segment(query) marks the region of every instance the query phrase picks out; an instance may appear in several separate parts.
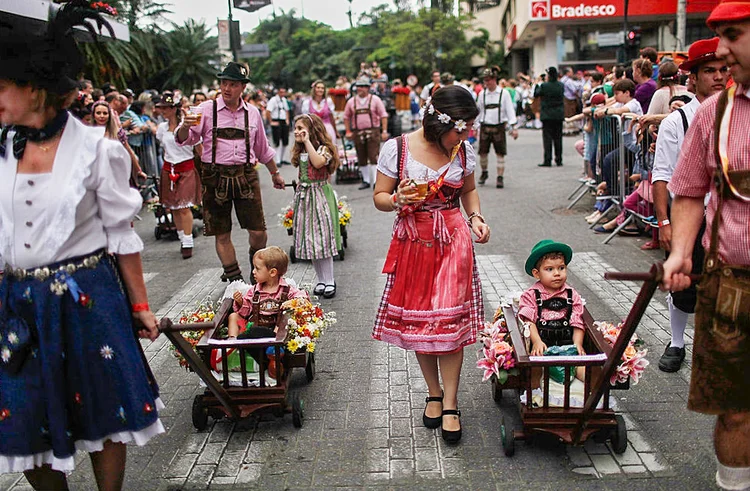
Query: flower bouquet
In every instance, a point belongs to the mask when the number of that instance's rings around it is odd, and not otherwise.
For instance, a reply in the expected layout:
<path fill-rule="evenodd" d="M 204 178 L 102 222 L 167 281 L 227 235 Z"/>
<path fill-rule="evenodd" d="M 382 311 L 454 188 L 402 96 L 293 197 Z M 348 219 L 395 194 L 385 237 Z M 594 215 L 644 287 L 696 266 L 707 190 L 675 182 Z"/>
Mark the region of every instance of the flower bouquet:
<path fill-rule="evenodd" d="M 180 314 L 178 324 L 187 324 L 207 322 L 213 322 L 217 309 L 216 305 L 209 299 L 207 298 L 194 308 L 190 308 L 183 310 Z M 191 331 L 183 331 L 180 333 L 193 348 L 194 350 L 199 341 L 203 336 L 206 331 L 200 330 L 193 330 Z M 188 363 L 172 343 L 169 348 L 174 352 L 174 356 L 178 358 L 180 366 L 188 369 Z"/>
<path fill-rule="evenodd" d="M 492 324 L 486 323 L 483 329 L 477 333 L 482 346 L 478 353 L 477 367 L 484 371 L 483 382 L 489 379 L 501 385 L 505 384 L 510 376 L 519 376 L 519 371 L 515 366 L 516 362 L 514 349 L 510 341 L 510 336 L 504 316 L 500 307 L 495 315 L 495 319 Z"/>
<path fill-rule="evenodd" d="M 610 384 L 614 386 L 627 386 L 631 380 L 634 385 L 637 384 L 643 375 L 645 368 L 649 365 L 649 361 L 645 358 L 649 350 L 642 348 L 644 344 L 634 333 L 622 357 L 622 361 L 610 379 Z M 601 332 L 604 338 L 610 345 L 614 345 L 622 329 L 622 323 L 617 325 L 607 322 L 594 322 L 595 327 Z"/>
<path fill-rule="evenodd" d="M 339 224 L 343 227 L 347 226 L 351 222 L 352 212 L 350 206 L 346 200 L 346 196 L 341 196 L 337 201 L 338 210 L 339 216 Z"/>
<path fill-rule="evenodd" d="M 278 214 L 279 219 L 281 224 L 287 231 L 288 235 L 293 235 L 293 228 L 294 210 L 291 203 L 285 207 L 281 209 L 282 213 Z"/>
<path fill-rule="evenodd" d="M 285 348 L 293 354 L 299 351 L 314 353 L 317 342 L 324 329 L 336 323 L 335 311 L 326 313 L 317 305 L 313 305 L 307 298 L 295 298 L 285 302 L 282 307 L 287 317 L 287 334 Z"/>

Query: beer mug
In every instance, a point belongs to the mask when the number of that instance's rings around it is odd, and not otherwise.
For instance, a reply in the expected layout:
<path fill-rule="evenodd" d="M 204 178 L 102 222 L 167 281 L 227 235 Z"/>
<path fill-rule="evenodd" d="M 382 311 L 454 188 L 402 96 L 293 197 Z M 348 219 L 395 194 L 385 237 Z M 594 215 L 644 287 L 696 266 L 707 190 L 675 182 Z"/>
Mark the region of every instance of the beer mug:
<path fill-rule="evenodd" d="M 202 113 L 201 109 L 197 106 L 192 106 L 188 108 L 188 112 L 191 114 L 196 116 L 196 125 L 200 125 L 202 117 Z"/>

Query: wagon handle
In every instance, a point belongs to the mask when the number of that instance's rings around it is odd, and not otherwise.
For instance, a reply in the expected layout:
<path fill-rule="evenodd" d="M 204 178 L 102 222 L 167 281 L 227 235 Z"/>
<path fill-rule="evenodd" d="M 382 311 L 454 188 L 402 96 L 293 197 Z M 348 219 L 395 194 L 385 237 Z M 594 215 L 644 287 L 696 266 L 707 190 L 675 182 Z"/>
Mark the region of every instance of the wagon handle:
<path fill-rule="evenodd" d="M 656 270 L 652 269 L 650 272 L 646 273 L 616 272 L 608 272 L 604 273 L 604 278 L 608 280 L 633 281 L 639 282 L 654 281 L 661 283 L 663 276 L 663 262 L 655 263 Z M 691 282 L 695 282 L 700 281 L 702 275 L 694 274 L 689 275 Z"/>
<path fill-rule="evenodd" d="M 295 192 L 297 190 L 298 184 L 296 180 L 292 180 L 291 183 L 285 183 L 285 187 L 292 187 Z"/>
<path fill-rule="evenodd" d="M 603 367 L 599 382 L 587 399 L 572 434 L 572 440 L 574 444 L 578 444 L 598 403 L 607 390 L 606 386 L 614 373 L 631 338 L 663 276 L 663 267 L 661 262 L 652 265 L 649 273 L 605 273 L 605 279 L 629 279 L 635 281 L 639 280 L 644 282 L 627 317 L 624 322 L 620 333 Z"/>

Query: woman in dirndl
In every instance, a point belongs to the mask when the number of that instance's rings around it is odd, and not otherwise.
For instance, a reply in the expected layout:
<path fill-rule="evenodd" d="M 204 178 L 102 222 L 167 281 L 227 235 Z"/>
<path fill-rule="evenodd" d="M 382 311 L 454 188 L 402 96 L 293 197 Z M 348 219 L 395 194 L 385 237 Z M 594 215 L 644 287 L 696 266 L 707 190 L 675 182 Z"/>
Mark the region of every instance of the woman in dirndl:
<path fill-rule="evenodd" d="M 422 129 L 386 142 L 380 153 L 374 196 L 375 207 L 382 211 L 396 213 L 392 239 L 383 270 L 387 275 L 386 287 L 381 300 L 373 333 L 374 338 L 415 352 L 429 391 L 423 416 L 423 424 L 430 429 L 441 427 L 443 440 L 455 444 L 462 438 L 457 397 L 464 347 L 475 342 L 484 317 L 481 287 L 475 260 L 471 234 L 475 234 L 477 243 L 487 243 L 491 232 L 482 215 L 474 178 L 476 160 L 473 148 L 465 143 L 478 111 L 470 93 L 460 86 L 447 86 L 436 91 L 426 103 Z M 427 182 L 427 193 L 423 196 L 418 189 L 423 187 L 422 180 Z M 467 216 L 461 214 L 462 205 Z"/>
<path fill-rule="evenodd" d="M 335 144 L 337 140 L 337 133 L 335 127 L 335 106 L 333 100 L 327 96 L 327 90 L 325 84 L 322 80 L 316 80 L 312 85 L 311 94 L 310 98 L 303 100 L 301 111 L 304 114 L 309 114 L 318 116 L 322 121 L 331 140 Z"/>
<path fill-rule="evenodd" d="M 89 452 L 98 489 L 114 490 L 123 488 L 127 441 L 142 445 L 164 430 L 156 412 L 162 407 L 157 388 L 137 338 L 157 338 L 157 320 L 148 306 L 140 255 L 143 244 L 131 225 L 143 202 L 137 190 L 129 188 L 130 156 L 119 142 L 106 138 L 101 128 L 87 127 L 66 112 L 77 91 L 76 76 L 83 68 L 83 59 L 73 39 L 74 26 L 87 24 L 86 17 L 110 25 L 83 0 L 75 0 L 63 6 L 41 35 L 15 29 L 0 28 L 3 61 L 0 65 L 0 122 L 4 127 L 0 135 L 0 264 L 5 264 L 0 290 L 0 474 L 23 472 L 34 489 L 53 490 L 68 489 L 65 473 L 73 470 L 76 450 Z"/>
<path fill-rule="evenodd" d="M 330 175 L 338 168 L 339 161 L 336 146 L 331 140 L 322 121 L 317 115 L 303 114 L 294 118 L 294 132 L 295 144 L 292 150 L 292 165 L 299 168 L 299 184 L 296 190 L 294 201 L 293 233 L 296 257 L 305 260 L 311 260 L 317 276 L 317 283 L 313 290 L 314 295 L 321 295 L 325 298 L 333 298 L 336 293 L 336 285 L 334 277 L 333 259 L 341 248 L 341 239 L 337 200 L 329 181 Z"/>
<path fill-rule="evenodd" d="M 156 106 L 160 108 L 166 121 L 160 123 L 157 129 L 156 136 L 164 151 L 164 160 L 160 180 L 160 201 L 163 206 L 171 211 L 180 242 L 182 259 L 187 259 L 192 257 L 194 241 L 192 233 L 193 225 L 192 207 L 199 205 L 201 201 L 201 183 L 195 168 L 193 145 L 178 145 L 175 140 L 174 133 L 180 122 L 178 110 L 181 114 L 180 101 L 170 92 L 165 92 Z"/>

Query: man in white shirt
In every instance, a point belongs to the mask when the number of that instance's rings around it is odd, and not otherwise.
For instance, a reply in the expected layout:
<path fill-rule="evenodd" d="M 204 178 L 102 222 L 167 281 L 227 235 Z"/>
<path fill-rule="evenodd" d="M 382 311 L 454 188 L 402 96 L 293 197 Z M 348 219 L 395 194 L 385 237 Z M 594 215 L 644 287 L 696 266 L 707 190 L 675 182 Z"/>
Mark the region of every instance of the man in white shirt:
<path fill-rule="evenodd" d="M 496 165 L 497 173 L 496 188 L 504 188 L 505 155 L 507 155 L 506 126 L 511 126 L 511 136 L 517 140 L 518 134 L 516 127 L 517 121 L 514 104 L 509 92 L 498 86 L 499 69 L 495 66 L 483 70 L 484 89 L 477 94 L 477 104 L 479 111 L 479 115 L 477 119 L 481 125 L 479 141 L 479 147 L 480 165 L 482 170 L 478 183 L 483 186 L 488 178 L 488 157 L 490 146 L 494 145 L 497 161 Z"/>
<path fill-rule="evenodd" d="M 433 89 L 436 85 L 440 86 L 440 73 L 437 69 L 431 73 L 431 83 L 427 84 L 423 89 L 420 95 L 422 105 L 431 96 Z"/>
<path fill-rule="evenodd" d="M 670 114 L 660 123 L 652 172 L 653 195 L 655 212 L 658 221 L 660 244 L 668 256 L 671 248 L 672 230 L 669 218 L 669 205 L 670 197 L 667 187 L 672 178 L 687 130 L 692 121 L 699 106 L 708 98 L 726 87 L 728 76 L 727 64 L 715 56 L 720 38 L 716 37 L 712 39 L 695 41 L 690 47 L 688 60 L 679 66 L 681 70 L 690 71 L 690 78 L 696 92 L 696 97 L 688 104 Z M 677 292 L 671 292 L 668 297 L 668 303 L 672 338 L 659 361 L 659 369 L 665 372 L 675 372 L 679 370 L 685 357 L 684 335 L 689 313 L 694 313 L 697 292 L 693 283 L 690 288 Z M 697 235 L 697 242 L 693 249 L 693 273 L 700 274 L 703 268 L 704 250 L 700 242 L 703 236 L 702 232 Z"/>
<path fill-rule="evenodd" d="M 285 150 L 289 143 L 289 103 L 286 97 L 286 89 L 282 87 L 278 89 L 277 94 L 269 100 L 266 110 L 266 119 L 270 122 L 272 134 L 272 138 L 276 153 L 276 160 L 281 166 L 284 161 L 284 156 Z"/>

